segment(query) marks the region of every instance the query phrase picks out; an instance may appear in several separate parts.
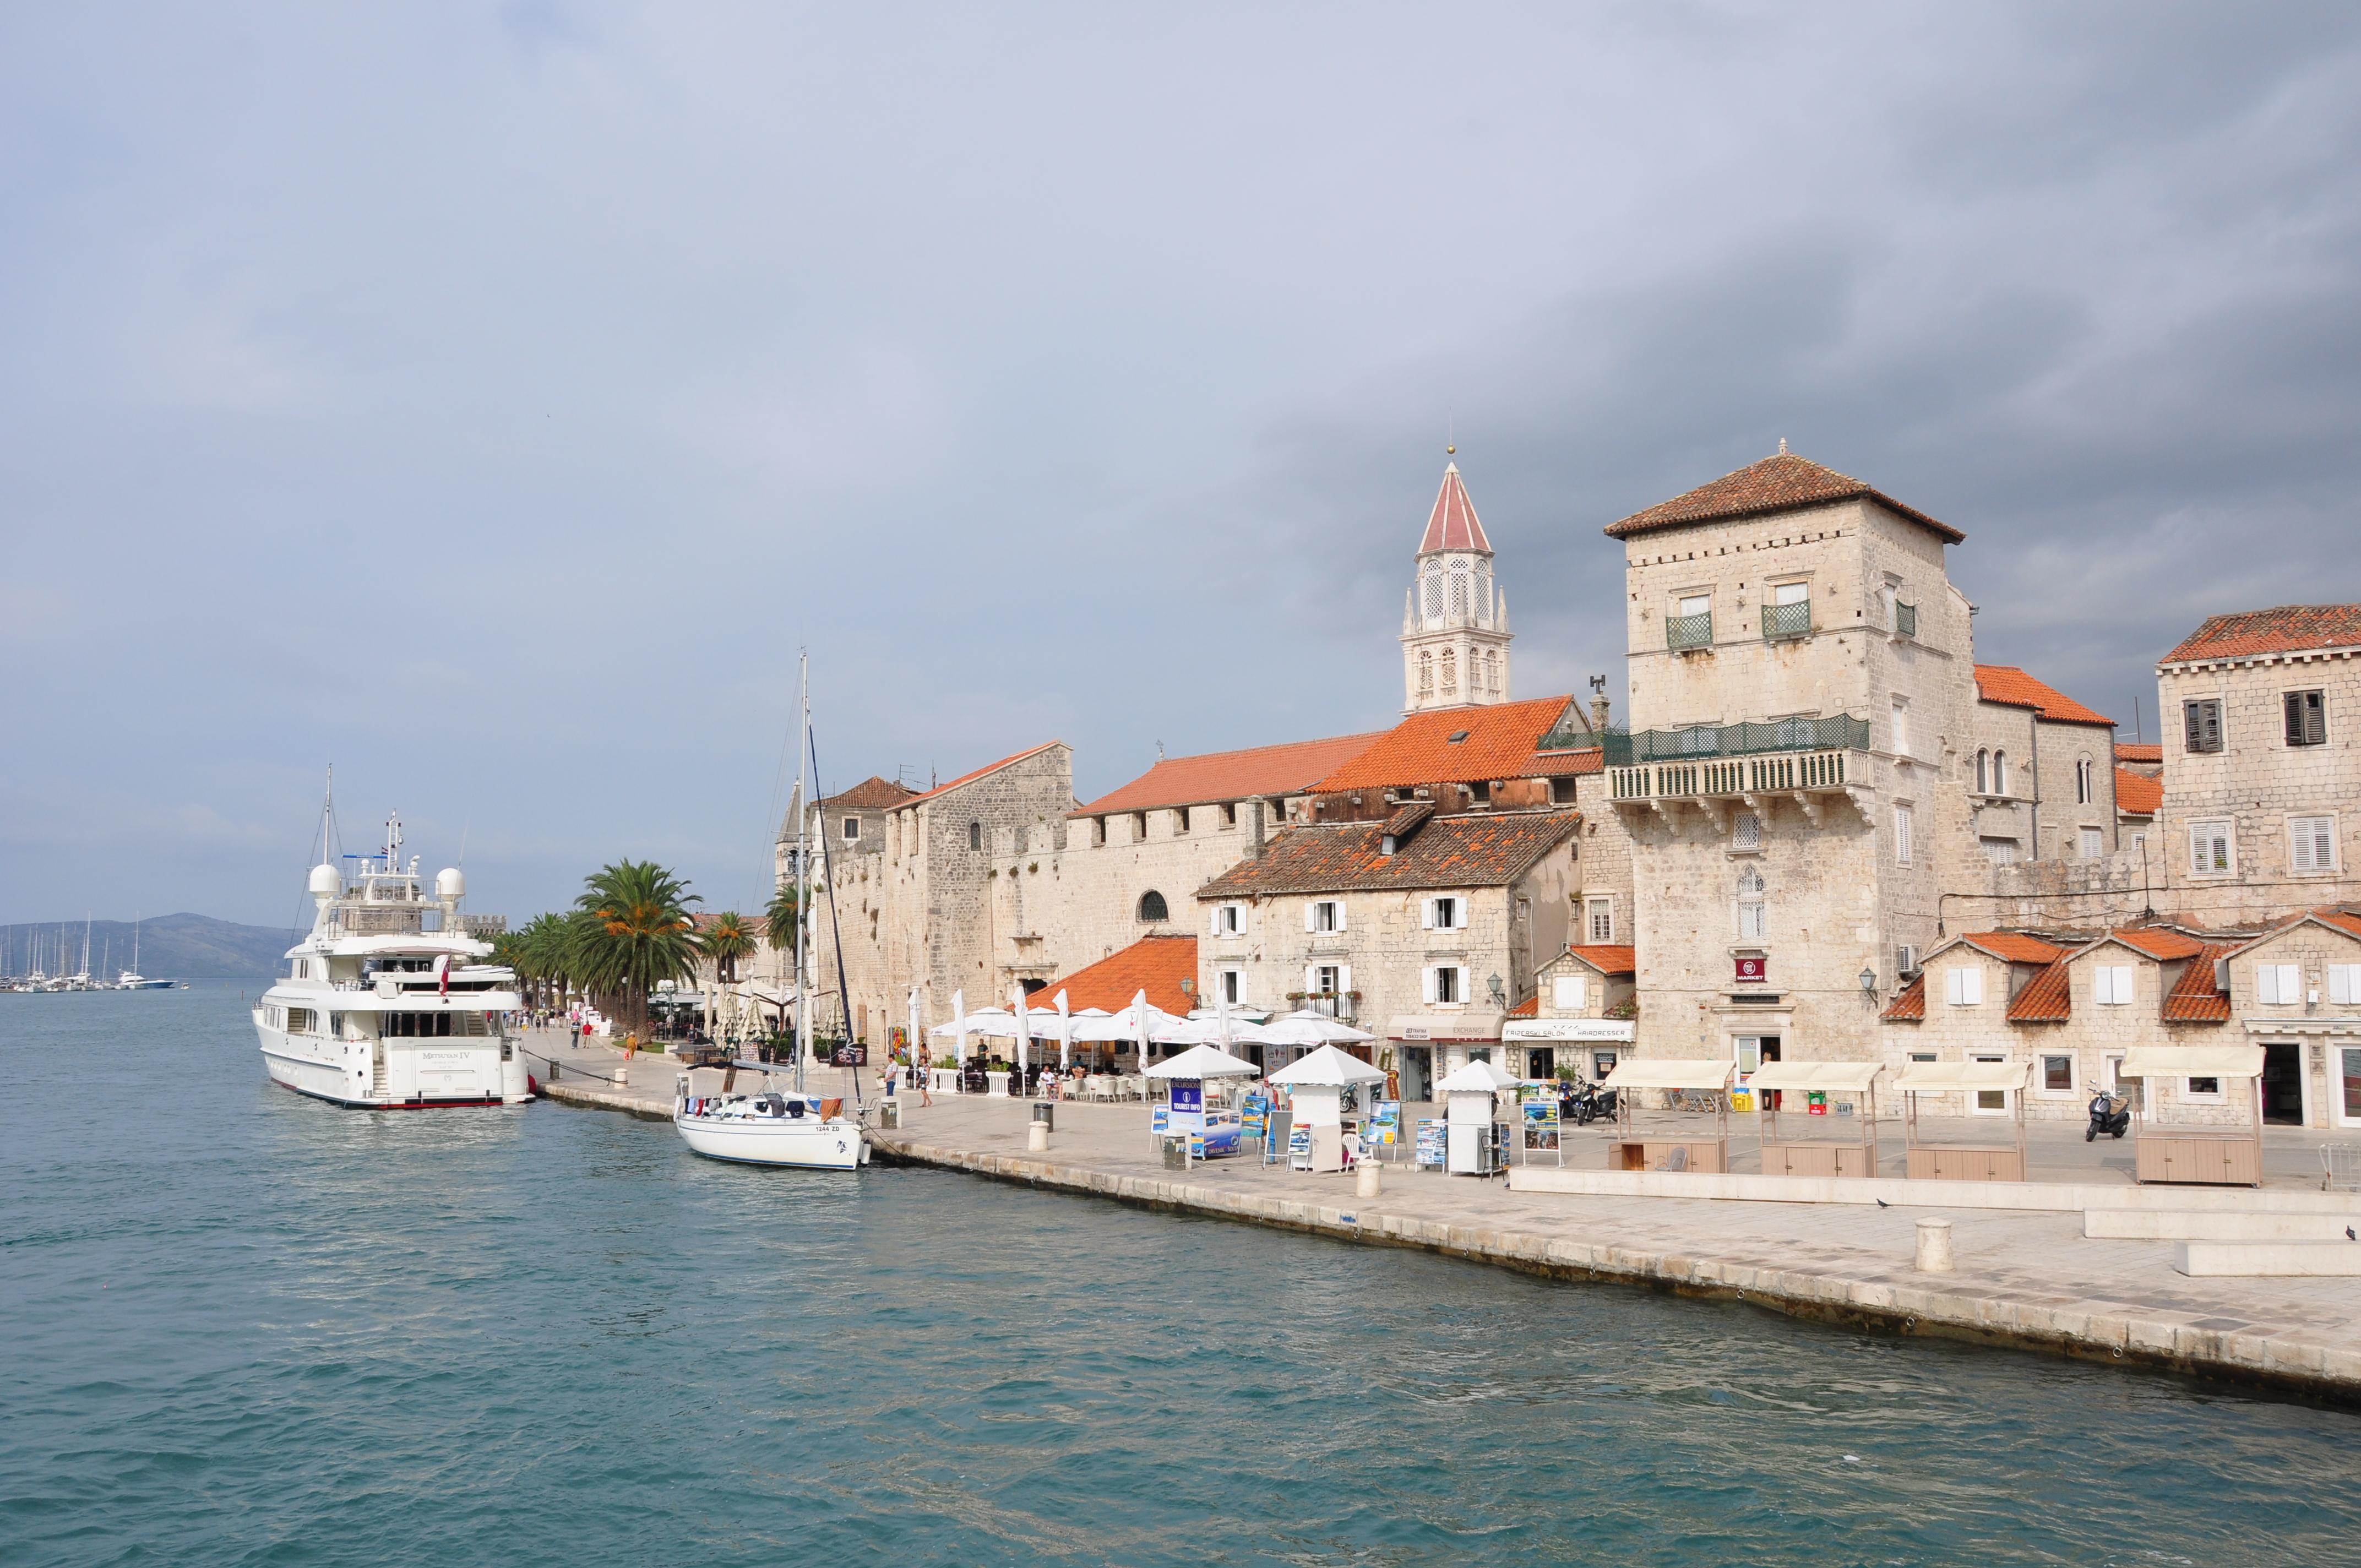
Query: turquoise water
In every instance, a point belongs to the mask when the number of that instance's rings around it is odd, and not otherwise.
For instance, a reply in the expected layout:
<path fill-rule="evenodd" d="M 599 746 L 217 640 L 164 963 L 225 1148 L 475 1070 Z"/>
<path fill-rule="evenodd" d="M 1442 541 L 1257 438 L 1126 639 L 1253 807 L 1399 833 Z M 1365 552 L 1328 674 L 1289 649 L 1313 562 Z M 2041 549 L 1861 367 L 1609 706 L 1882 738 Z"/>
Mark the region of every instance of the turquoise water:
<path fill-rule="evenodd" d="M 174 993 L 0 998 L 0 1563 L 2277 1563 L 2361 1561 L 2361 1420 L 2102 1367 L 1840 1333 L 1746 1308 L 1545 1283 L 1411 1253 L 1360 1248 L 912 1171 L 807 1178 L 696 1161 L 664 1126 L 544 1104 L 508 1111 L 370 1115 L 323 1106 L 266 1085 L 235 984 Z"/>

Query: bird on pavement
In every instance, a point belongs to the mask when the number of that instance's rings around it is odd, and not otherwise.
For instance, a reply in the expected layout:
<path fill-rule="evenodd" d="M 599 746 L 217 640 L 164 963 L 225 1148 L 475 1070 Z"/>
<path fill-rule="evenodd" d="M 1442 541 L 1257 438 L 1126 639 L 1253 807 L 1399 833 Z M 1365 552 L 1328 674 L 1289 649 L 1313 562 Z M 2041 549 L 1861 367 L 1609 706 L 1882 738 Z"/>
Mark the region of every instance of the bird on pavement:
<path fill-rule="evenodd" d="M 1874 1201 L 1880 1209 L 1886 1209 L 1892 1206 L 1882 1199 L 1875 1199 Z M 2348 1236 L 2352 1234 L 2348 1227 Z"/>

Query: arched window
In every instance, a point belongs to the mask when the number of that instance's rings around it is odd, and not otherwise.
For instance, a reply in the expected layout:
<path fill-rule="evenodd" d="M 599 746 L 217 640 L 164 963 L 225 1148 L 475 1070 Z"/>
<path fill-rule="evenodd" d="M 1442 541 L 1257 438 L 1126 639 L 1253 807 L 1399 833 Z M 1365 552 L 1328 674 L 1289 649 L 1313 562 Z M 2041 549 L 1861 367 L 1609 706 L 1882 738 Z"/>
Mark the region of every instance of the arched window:
<path fill-rule="evenodd" d="M 983 848 L 983 834 L 980 821 L 971 820 L 969 837 L 971 850 L 980 851 Z"/>
<path fill-rule="evenodd" d="M 1466 563 L 1458 563 L 1454 565 L 1451 579 L 1450 610 L 1454 617 L 1466 617 L 1469 609 L 1469 581 Z"/>
<path fill-rule="evenodd" d="M 1455 650 L 1447 648 L 1443 651 L 1441 662 L 1441 686 L 1444 693 L 1455 695 L 1457 688 L 1457 679 Z"/>
<path fill-rule="evenodd" d="M 1474 592 L 1476 612 L 1479 621 L 1489 625 L 1494 609 L 1492 578 L 1489 565 L 1479 561 L 1475 569 Z"/>
<path fill-rule="evenodd" d="M 1418 690 L 1422 695 L 1431 694 L 1433 688 L 1433 658 L 1431 651 L 1422 651 L 1419 655 L 1418 671 Z"/>
<path fill-rule="evenodd" d="M 1487 652 L 1486 658 L 1488 688 L 1497 697 L 1501 692 L 1501 684 L 1499 655 L 1497 652 Z"/>
<path fill-rule="evenodd" d="M 1442 568 L 1439 563 L 1430 562 L 1424 569 L 1422 597 L 1424 616 L 1430 620 L 1440 619 L 1444 609 L 1444 598 Z"/>
<path fill-rule="evenodd" d="M 1765 882 L 1757 870 L 1752 864 L 1743 870 L 1738 881 L 1736 902 L 1737 936 L 1741 941 L 1759 942 L 1767 940 L 1767 905 L 1765 902 Z"/>
<path fill-rule="evenodd" d="M 2008 764 L 2005 751 L 1995 751 L 1993 759 L 1992 793 L 1998 795 L 2007 795 L 2009 791 Z"/>
<path fill-rule="evenodd" d="M 1978 795 L 1991 794 L 1991 758 L 1988 749 L 1979 749 L 1975 758 L 1975 790 Z"/>
<path fill-rule="evenodd" d="M 2078 804 L 2091 804 L 2093 798 L 2093 773 L 2092 760 L 2086 756 L 2079 759 L 2076 765 L 2076 796 Z"/>
<path fill-rule="evenodd" d="M 1138 902 L 1137 917 L 1142 922 L 1161 922 L 1170 919 L 1169 906 L 1163 895 L 1158 891 L 1150 890 L 1143 894 Z"/>

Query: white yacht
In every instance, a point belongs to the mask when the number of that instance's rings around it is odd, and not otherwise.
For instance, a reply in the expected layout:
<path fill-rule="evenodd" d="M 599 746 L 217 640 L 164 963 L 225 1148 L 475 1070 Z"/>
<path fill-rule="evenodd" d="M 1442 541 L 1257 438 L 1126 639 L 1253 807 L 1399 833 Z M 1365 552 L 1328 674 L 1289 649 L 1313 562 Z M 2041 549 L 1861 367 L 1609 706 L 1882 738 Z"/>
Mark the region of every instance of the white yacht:
<path fill-rule="evenodd" d="M 841 1114 L 841 1101 L 803 1093 L 769 1091 L 698 1096 L 692 1093 L 691 1073 L 678 1074 L 674 1111 L 675 1125 L 693 1152 L 716 1159 L 794 1168 L 853 1170 L 869 1162 L 870 1146 L 863 1124 Z"/>
<path fill-rule="evenodd" d="M 348 872 L 329 862 L 313 868 L 308 884 L 317 910 L 312 932 L 287 954 L 291 971 L 265 992 L 253 1011 L 266 1068 L 272 1080 L 305 1094 L 350 1106 L 388 1109 L 519 1103 L 529 1098 L 529 1081 L 508 1020 L 522 1007 L 511 970 L 480 963 L 491 946 L 466 935 L 460 915 L 465 876 L 454 868 L 437 872 L 431 901 L 422 892 L 417 857 L 402 863 L 399 821 L 390 820 L 386 848 L 376 856 L 347 856 Z M 426 929 L 427 912 L 437 914 L 436 929 Z"/>

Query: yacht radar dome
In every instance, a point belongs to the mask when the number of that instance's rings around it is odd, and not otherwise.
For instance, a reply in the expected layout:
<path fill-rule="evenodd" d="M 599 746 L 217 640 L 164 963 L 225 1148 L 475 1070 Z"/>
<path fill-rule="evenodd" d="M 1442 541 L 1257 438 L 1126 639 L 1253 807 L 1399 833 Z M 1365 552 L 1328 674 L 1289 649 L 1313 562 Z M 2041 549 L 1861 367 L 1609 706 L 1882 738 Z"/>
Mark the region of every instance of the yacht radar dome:
<path fill-rule="evenodd" d="M 465 880 L 463 872 L 456 868 L 445 868 L 438 872 L 434 881 L 437 899 L 448 900 L 461 898 L 465 893 Z"/>
<path fill-rule="evenodd" d="M 310 894 L 316 898 L 333 898 L 342 891 L 341 877 L 337 868 L 332 863 L 323 863 L 314 867 L 309 874 L 308 887 Z"/>

